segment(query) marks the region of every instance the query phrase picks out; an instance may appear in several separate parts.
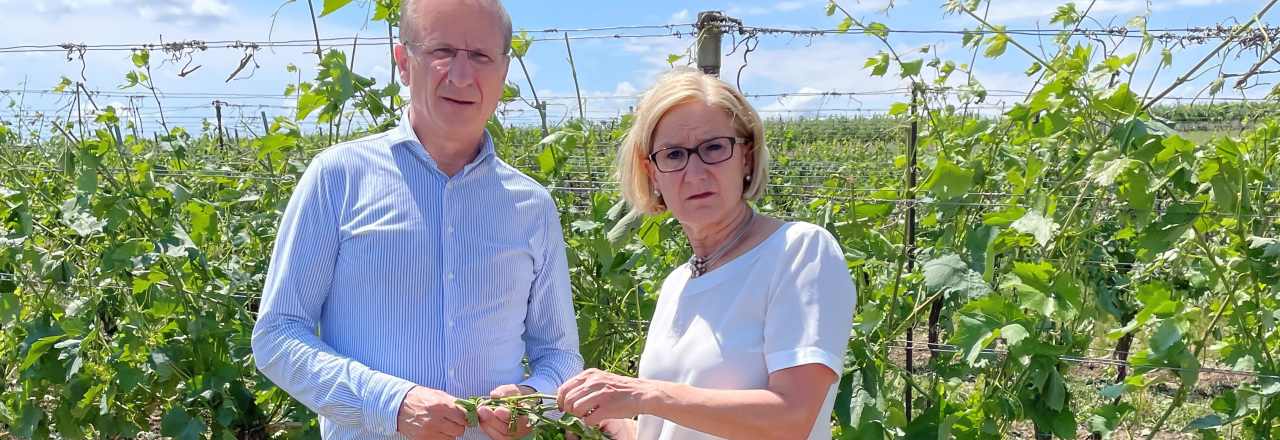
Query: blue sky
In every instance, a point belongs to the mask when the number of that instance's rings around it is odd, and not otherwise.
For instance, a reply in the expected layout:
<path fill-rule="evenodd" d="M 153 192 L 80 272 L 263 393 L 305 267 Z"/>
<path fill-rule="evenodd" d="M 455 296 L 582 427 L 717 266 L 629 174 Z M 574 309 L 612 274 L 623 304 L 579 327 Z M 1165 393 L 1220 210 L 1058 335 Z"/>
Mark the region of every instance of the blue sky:
<path fill-rule="evenodd" d="M 73 42 L 93 45 L 158 43 L 179 40 L 229 41 L 306 40 L 314 38 L 306 4 L 227 0 L 0 0 L 0 48 Z M 282 96 L 285 85 L 299 80 L 284 68 L 291 63 L 300 66 L 304 81 L 311 79 L 315 57 L 301 46 L 258 51 L 256 70 L 247 69 L 235 80 L 225 81 L 245 54 L 221 44 L 159 67 L 153 72 L 169 122 L 198 128 L 200 118 L 213 118 L 213 99 L 237 105 L 223 111 L 229 125 L 264 111 L 269 115 L 288 114 L 293 101 Z M 882 47 L 878 41 L 861 35 L 815 37 L 762 36 L 743 64 L 743 49 L 724 59 L 724 76 L 750 94 L 884 91 L 904 86 L 896 76 L 872 77 L 862 65 Z M 509 0 L 505 3 L 517 27 L 532 30 L 692 23 L 700 10 L 721 10 L 751 26 L 791 29 L 833 29 L 840 21 L 824 14 L 825 0 L 755 1 L 550 1 Z M 140 104 L 138 116 L 145 128 L 156 125 L 156 102 L 141 88 L 118 90 L 131 66 L 128 51 L 89 51 L 82 62 L 62 51 L 18 53 L 0 51 L 0 91 L 0 107 L 14 99 L 31 111 L 68 113 L 66 96 L 31 92 L 19 96 L 14 90 L 51 90 L 63 75 L 104 93 L 94 100 L 99 104 Z M 680 26 L 683 37 L 575 39 L 571 43 L 589 118 L 604 118 L 625 112 L 662 71 L 668 70 L 667 55 L 685 53 L 693 43 L 688 26 Z M 1098 0 L 1091 14 L 1098 22 L 1087 27 L 1121 26 L 1133 16 L 1150 11 L 1150 28 L 1182 28 L 1245 21 L 1266 2 L 1254 0 Z M 945 16 L 941 1 L 898 1 L 887 14 L 881 12 L 888 0 L 843 1 L 839 3 L 863 20 L 882 22 L 895 30 L 976 29 L 977 23 L 969 17 Z M 550 98 L 552 123 L 574 114 L 574 88 L 563 40 L 535 41 L 526 62 L 539 97 Z M 814 96 L 763 97 L 754 101 L 766 116 L 783 117 L 882 112 L 904 95 L 890 94 L 851 98 Z M 1023 74 L 1031 59 L 1012 48 L 1000 59 L 976 58 L 977 78 L 990 90 L 1026 91 L 1034 81 Z M 1013 29 L 1050 28 L 1049 18 L 1062 0 L 994 0 L 988 19 Z M 318 20 L 319 32 L 323 38 L 386 37 L 386 28 L 367 23 L 367 7 L 357 1 L 341 12 Z M 959 35 L 895 34 L 890 38 L 896 50 L 907 51 L 925 44 L 937 44 L 939 57 L 968 63 L 973 50 L 960 47 Z M 357 48 L 356 70 L 383 83 L 392 80 L 388 49 L 383 45 Z M 1174 66 L 1157 77 L 1154 90 L 1160 90 L 1207 53 L 1209 44 L 1174 49 Z M 665 34 L 667 29 L 628 29 L 570 33 L 572 37 Z M 508 123 L 531 123 L 534 114 L 520 102 L 506 107 Z M 1216 76 L 1214 72 L 1176 90 L 1174 96 L 1193 96 Z M 1144 90 L 1159 57 L 1154 55 L 1141 64 L 1139 77 Z M 529 97 L 527 81 L 515 62 L 509 76 Z M 1227 59 L 1228 71 L 1256 61 L 1258 55 L 1246 53 L 1241 59 Z M 1263 96 L 1270 85 L 1245 91 L 1250 96 Z M 537 38 L 563 38 L 563 33 L 532 33 Z M 1025 46 L 1036 47 L 1034 37 L 1017 37 Z M 1126 40 L 1120 52 L 1135 50 L 1134 40 Z M 1225 90 L 1223 96 L 1241 96 L 1239 91 Z M 1274 11 L 1262 21 L 1276 23 Z M 11 118 L 11 110 L 0 112 L 0 117 Z M 183 78 L 179 73 L 200 66 Z M 350 50 L 350 42 L 337 46 Z"/>

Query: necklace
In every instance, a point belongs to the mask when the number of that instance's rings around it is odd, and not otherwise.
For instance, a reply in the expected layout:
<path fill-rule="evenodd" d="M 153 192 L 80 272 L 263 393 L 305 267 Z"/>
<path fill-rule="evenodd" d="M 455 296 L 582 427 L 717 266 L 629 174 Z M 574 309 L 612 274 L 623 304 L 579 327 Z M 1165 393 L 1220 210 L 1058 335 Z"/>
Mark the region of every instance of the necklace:
<path fill-rule="evenodd" d="M 726 244 L 711 254 L 705 257 L 691 256 L 689 262 L 692 272 L 692 278 L 696 278 L 706 273 L 708 267 L 738 242 L 750 225 L 754 219 L 754 210 L 749 208 L 749 217 L 746 223 L 738 230 L 733 238 Z"/>

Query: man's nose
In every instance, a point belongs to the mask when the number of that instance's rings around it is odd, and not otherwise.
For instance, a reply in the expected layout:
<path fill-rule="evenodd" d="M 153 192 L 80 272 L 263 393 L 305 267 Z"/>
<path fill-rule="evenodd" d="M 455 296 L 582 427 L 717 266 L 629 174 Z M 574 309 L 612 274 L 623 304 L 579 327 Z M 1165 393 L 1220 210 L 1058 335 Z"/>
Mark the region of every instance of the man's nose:
<path fill-rule="evenodd" d="M 469 58 L 469 52 L 459 50 L 449 61 L 447 66 L 448 72 L 448 80 L 457 86 L 464 87 L 471 85 L 474 81 L 474 69 Z"/>

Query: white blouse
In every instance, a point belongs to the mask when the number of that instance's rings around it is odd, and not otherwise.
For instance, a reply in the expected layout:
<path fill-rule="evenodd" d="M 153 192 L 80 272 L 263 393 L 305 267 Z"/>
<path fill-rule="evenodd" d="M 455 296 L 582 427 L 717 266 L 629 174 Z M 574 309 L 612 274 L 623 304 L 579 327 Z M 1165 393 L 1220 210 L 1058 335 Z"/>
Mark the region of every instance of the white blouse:
<path fill-rule="evenodd" d="M 838 376 L 842 373 L 855 307 L 855 290 L 842 250 L 830 232 L 808 222 L 785 223 L 756 248 L 693 280 L 687 263 L 676 268 L 663 282 L 639 367 L 639 378 L 675 382 L 701 388 L 733 390 L 767 389 L 769 373 L 787 368 L 816 363 L 828 366 Z M 639 417 L 639 440 L 705 440 L 717 438 L 647 414 Z M 830 415 L 839 379 L 832 384 L 807 439 L 830 439 Z M 801 432 L 795 438 L 805 438 Z"/>

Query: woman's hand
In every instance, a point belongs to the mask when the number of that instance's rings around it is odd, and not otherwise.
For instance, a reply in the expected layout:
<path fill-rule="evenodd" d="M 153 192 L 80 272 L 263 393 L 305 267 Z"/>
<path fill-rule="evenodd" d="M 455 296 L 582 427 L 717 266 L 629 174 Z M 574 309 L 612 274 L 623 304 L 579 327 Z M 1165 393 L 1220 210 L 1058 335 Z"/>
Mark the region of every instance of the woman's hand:
<path fill-rule="evenodd" d="M 587 425 L 596 426 L 609 419 L 629 419 L 642 413 L 647 399 L 654 395 L 661 387 L 656 383 L 640 379 L 617 375 L 594 369 L 588 369 L 565 382 L 558 390 L 557 404 L 562 411 L 582 418 Z"/>
<path fill-rule="evenodd" d="M 635 440 L 639 437 L 637 435 L 638 423 L 636 420 L 628 419 L 606 419 L 600 424 L 599 428 L 610 435 L 615 440 Z M 574 433 L 566 433 L 566 440 L 580 440 Z"/>

